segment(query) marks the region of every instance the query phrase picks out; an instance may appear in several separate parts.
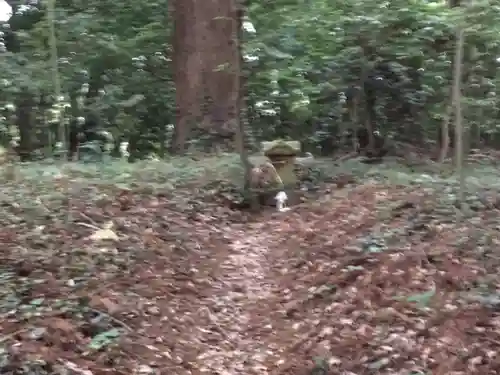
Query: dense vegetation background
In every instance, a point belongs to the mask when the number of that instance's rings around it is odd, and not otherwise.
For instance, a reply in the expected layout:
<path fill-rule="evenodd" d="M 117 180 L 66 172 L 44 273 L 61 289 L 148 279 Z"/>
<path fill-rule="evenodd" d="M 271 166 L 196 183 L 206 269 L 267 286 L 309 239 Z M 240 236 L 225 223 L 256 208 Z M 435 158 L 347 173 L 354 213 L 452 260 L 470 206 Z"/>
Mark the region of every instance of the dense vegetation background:
<path fill-rule="evenodd" d="M 497 144 L 498 104 L 499 26 L 495 19 L 499 4 L 477 0 L 466 7 L 453 8 L 453 4 L 430 1 L 299 1 L 279 0 L 272 3 L 253 1 L 237 6 L 228 1 L 220 16 L 206 6 L 199 9 L 185 2 L 153 1 L 149 2 L 57 1 L 54 16 L 57 57 L 51 47 L 50 19 L 45 2 L 8 0 L 14 15 L 1 25 L 0 60 L 0 128 L 4 145 L 13 137 L 19 137 L 20 151 L 24 159 L 34 158 L 37 153 L 48 153 L 60 139 L 59 124 L 64 123 L 70 140 L 80 133 L 105 130 L 114 136 L 114 154 L 119 154 L 120 142 L 128 142 L 131 157 L 162 156 L 169 150 L 177 151 L 225 141 L 233 134 L 221 125 L 236 117 L 243 118 L 248 146 L 265 139 L 288 137 L 302 141 L 309 152 L 328 154 L 337 149 L 347 130 L 368 125 L 385 137 L 424 146 L 436 140 L 451 103 L 452 65 L 457 25 L 466 27 L 462 81 L 465 122 L 472 147 Z M 239 48 L 242 53 L 241 68 L 236 62 Z M 54 80 L 55 57 L 60 79 Z M 81 145 L 93 137 L 79 135 Z M 56 98 L 56 85 L 60 85 L 60 98 Z"/>

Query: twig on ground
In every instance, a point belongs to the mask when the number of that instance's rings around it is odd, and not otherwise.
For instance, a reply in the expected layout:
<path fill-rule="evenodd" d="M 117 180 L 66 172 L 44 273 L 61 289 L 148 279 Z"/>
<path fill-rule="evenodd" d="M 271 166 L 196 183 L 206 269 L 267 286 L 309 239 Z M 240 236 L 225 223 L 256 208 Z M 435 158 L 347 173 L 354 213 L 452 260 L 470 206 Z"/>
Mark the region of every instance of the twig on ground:
<path fill-rule="evenodd" d="M 97 226 L 83 222 L 75 222 L 75 224 L 89 228 L 96 230 L 100 230 L 102 229 Z"/>
<path fill-rule="evenodd" d="M 109 314 L 102 311 L 94 308 L 90 308 L 90 310 L 98 314 L 99 314 L 103 315 L 111 320 L 116 323 L 120 325 L 128 331 L 132 332 L 133 330 L 132 328 L 122 321 L 114 317 Z"/>
<path fill-rule="evenodd" d="M 82 212 L 80 212 L 79 215 L 86 219 L 93 225 L 98 226 L 98 224 L 91 218 L 84 213 Z"/>
<path fill-rule="evenodd" d="M 20 329 L 9 334 L 5 335 L 1 337 L 0 338 L 0 343 L 2 343 L 10 339 L 18 334 L 19 334 L 28 330 L 32 328 L 33 327 L 25 327 L 21 329 Z"/>

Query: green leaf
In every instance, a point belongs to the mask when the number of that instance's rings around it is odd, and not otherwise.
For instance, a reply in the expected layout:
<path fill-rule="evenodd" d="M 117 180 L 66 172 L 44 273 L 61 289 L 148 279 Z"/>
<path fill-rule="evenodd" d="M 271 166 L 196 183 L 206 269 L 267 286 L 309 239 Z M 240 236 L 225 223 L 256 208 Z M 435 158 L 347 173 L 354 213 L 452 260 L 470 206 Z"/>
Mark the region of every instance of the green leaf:
<path fill-rule="evenodd" d="M 264 49 L 267 54 L 271 57 L 278 59 L 293 59 L 293 56 L 289 54 L 283 52 L 273 47 L 265 46 Z"/>
<path fill-rule="evenodd" d="M 417 304 L 420 307 L 426 307 L 429 305 L 431 298 L 435 295 L 436 291 L 435 287 L 434 287 L 428 291 L 421 293 L 416 294 L 406 297 L 394 297 L 394 299 L 399 300 L 405 300 L 408 302 Z"/>
<path fill-rule="evenodd" d="M 99 350 L 112 343 L 115 339 L 119 337 L 121 333 L 119 329 L 114 328 L 107 331 L 103 332 L 99 334 L 94 337 L 93 338 L 89 344 L 88 347 L 93 350 Z"/>
<path fill-rule="evenodd" d="M 408 302 L 415 303 L 423 307 L 428 306 L 432 297 L 434 296 L 436 291 L 434 287 L 433 289 L 423 293 L 417 294 L 410 296 L 406 299 Z"/>
<path fill-rule="evenodd" d="M 45 300 L 44 298 L 37 298 L 39 299 L 35 299 L 30 302 L 30 305 L 34 306 L 38 306 L 42 305 Z"/>

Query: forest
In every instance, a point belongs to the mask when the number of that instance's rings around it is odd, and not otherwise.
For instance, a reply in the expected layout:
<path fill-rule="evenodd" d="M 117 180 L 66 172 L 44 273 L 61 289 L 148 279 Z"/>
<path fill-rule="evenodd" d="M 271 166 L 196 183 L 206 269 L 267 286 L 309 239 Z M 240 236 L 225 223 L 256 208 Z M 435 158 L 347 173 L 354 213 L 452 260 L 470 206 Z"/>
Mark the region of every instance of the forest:
<path fill-rule="evenodd" d="M 164 374 L 292 375 L 495 374 L 500 373 L 499 255 L 500 197 L 500 73 L 500 1 L 358 0 L 164 0 L 111 2 L 107 0 L 0 0 L 0 31 L 0 373 L 39 375 Z"/>
<path fill-rule="evenodd" d="M 489 3 L 473 2 L 464 14 L 453 9 L 453 5 L 437 2 L 371 2 L 350 6 L 322 1 L 316 3 L 280 1 L 273 4 L 244 4 L 215 10 L 226 14 L 211 14 L 211 5 L 196 11 L 170 4 L 153 2 L 147 5 L 91 3 L 83 9 L 79 3 L 56 3 L 52 19 L 48 19 L 44 3 L 11 1 L 13 16 L 2 25 L 1 73 L 2 137 L 6 146 L 12 137 L 17 140 L 23 161 L 51 154 L 60 141 L 73 153 L 77 147 L 96 140 L 103 141 L 103 130 L 111 137 L 113 154 L 118 155 L 124 141 L 133 160 L 153 155 L 160 157 L 190 148 L 204 149 L 233 139 L 235 117 L 242 120 L 247 146 L 258 150 L 258 142 L 279 138 L 300 140 L 312 154 L 330 155 L 343 146 L 342 141 L 359 128 L 366 127 L 387 139 L 426 147 L 440 141 L 440 130 L 451 115 L 453 64 L 457 24 L 462 24 L 465 31 L 461 74 L 464 109 L 471 148 L 496 145 L 498 43 L 494 24 L 495 8 Z"/>

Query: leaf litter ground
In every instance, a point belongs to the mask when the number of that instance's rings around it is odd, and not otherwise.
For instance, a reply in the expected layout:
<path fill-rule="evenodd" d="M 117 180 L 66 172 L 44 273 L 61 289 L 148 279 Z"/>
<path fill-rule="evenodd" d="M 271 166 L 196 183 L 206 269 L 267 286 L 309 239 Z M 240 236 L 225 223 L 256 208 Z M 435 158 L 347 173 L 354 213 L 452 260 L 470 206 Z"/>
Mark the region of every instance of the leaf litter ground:
<path fill-rule="evenodd" d="M 481 195 L 482 204 L 472 218 L 457 226 L 453 221 L 453 206 L 440 204 L 432 189 L 368 183 L 338 190 L 333 186 L 323 186 L 317 200 L 306 202 L 283 214 L 268 210 L 257 216 L 230 210 L 208 192 L 193 186 L 173 192 L 149 191 L 119 188 L 112 184 L 88 185 L 73 190 L 70 202 L 62 196 L 49 202 L 36 186 L 18 186 L 34 200 L 41 199 L 45 210 L 27 208 L 17 200 L 4 198 L 2 226 L 0 230 L 0 373 L 57 374 L 404 374 L 497 374 L 500 370 L 500 322 L 498 288 L 498 214 L 494 196 Z M 60 179 L 55 189 L 68 187 Z"/>

